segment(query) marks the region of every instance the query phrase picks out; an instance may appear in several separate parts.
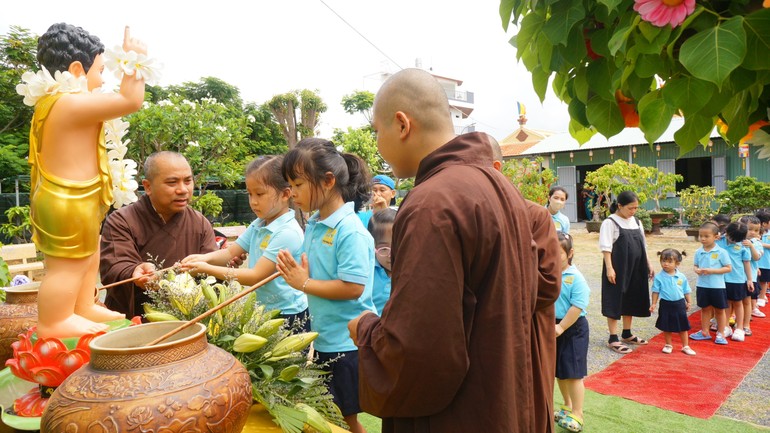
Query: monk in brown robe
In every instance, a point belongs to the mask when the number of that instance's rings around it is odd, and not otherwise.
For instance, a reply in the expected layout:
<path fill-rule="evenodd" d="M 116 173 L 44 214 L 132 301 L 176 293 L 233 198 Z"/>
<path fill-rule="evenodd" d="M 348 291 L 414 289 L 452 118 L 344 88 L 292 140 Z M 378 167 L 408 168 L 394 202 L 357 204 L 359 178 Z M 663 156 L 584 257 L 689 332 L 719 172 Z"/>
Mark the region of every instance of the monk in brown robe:
<path fill-rule="evenodd" d="M 535 432 L 534 378 L 542 373 L 532 361 L 532 317 L 536 308 L 537 260 L 526 202 L 513 185 L 492 167 L 491 147 L 485 135 L 477 132 L 455 137 L 445 91 L 430 74 L 417 68 L 400 71 L 383 84 L 375 99 L 373 125 L 378 137 L 378 149 L 399 178 L 415 176 L 415 187 L 401 205 L 393 230 L 392 257 L 392 295 L 381 316 L 365 313 L 350 322 L 351 335 L 359 348 L 360 400 L 362 409 L 383 418 L 383 432 L 481 432 L 488 433 Z"/>
<path fill-rule="evenodd" d="M 535 404 L 535 432 L 551 433 L 555 430 L 554 423 L 553 397 L 556 360 L 555 308 L 554 304 L 560 293 L 561 285 L 561 276 L 560 249 L 554 224 L 548 210 L 543 206 L 526 199 L 531 224 L 533 240 L 537 246 L 538 270 L 537 300 L 532 322 L 533 331 L 532 348 L 533 365 L 539 365 L 539 374 L 534 377 L 535 389 L 533 397 Z M 492 147 L 493 159 L 493 167 L 501 172 L 503 159 L 500 145 L 493 137 L 487 136 Z"/>
<path fill-rule="evenodd" d="M 105 304 L 110 308 L 123 313 L 130 317 L 143 314 L 142 304 L 149 301 L 149 296 L 145 294 L 146 284 L 155 279 L 156 261 L 166 267 L 171 266 L 191 254 L 201 254 L 217 250 L 214 231 L 209 221 L 199 212 L 188 206 L 194 187 L 192 171 L 185 157 L 177 152 L 163 151 L 150 155 L 145 162 L 144 169 L 145 178 L 142 182 L 146 193 L 140 200 L 109 215 L 104 224 L 102 232 L 100 270 L 102 284 L 108 284 L 136 277 L 137 281 L 108 289 Z"/>

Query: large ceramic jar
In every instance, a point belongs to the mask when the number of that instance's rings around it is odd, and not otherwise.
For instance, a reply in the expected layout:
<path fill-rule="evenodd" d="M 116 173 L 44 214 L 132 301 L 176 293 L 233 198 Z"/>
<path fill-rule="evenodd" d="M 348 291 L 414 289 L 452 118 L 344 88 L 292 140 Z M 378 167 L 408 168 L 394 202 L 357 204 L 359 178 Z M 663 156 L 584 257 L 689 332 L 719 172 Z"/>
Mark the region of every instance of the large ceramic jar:
<path fill-rule="evenodd" d="M 150 341 L 181 325 L 182 322 L 157 322 L 117 330 L 96 338 L 90 343 L 91 357 L 89 364 L 74 372 L 59 386 L 50 399 L 41 420 L 41 431 L 49 433 L 107 433 L 128 432 L 137 433 L 210 432 L 233 433 L 241 432 L 246 422 L 252 400 L 251 383 L 247 371 L 232 355 L 208 343 L 203 325 L 197 324 L 154 346 L 142 347 Z"/>
<path fill-rule="evenodd" d="M 12 343 L 18 340 L 18 336 L 37 324 L 37 300 L 38 290 L 40 283 L 36 282 L 6 288 L 6 299 L 5 303 L 0 304 L 0 369 L 5 368 L 5 361 L 9 359 L 13 356 Z"/>

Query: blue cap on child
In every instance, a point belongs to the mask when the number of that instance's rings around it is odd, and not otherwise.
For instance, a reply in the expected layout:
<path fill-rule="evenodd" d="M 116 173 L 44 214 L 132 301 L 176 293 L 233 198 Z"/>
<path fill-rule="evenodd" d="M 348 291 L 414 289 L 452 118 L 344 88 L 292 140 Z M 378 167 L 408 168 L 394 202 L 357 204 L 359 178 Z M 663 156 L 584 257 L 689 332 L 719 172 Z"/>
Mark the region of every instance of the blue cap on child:
<path fill-rule="evenodd" d="M 377 175 L 372 178 L 372 184 L 381 184 L 386 186 L 393 190 L 395 190 L 395 184 L 394 180 L 387 176 L 383 175 Z"/>

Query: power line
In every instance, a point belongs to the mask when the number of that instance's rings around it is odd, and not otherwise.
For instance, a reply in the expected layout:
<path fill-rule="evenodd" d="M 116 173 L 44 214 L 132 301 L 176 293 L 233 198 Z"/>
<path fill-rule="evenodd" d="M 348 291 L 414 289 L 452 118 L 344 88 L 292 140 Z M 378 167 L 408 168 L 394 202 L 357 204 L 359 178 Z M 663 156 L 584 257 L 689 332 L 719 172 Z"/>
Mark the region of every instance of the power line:
<path fill-rule="evenodd" d="M 327 4 L 326 4 L 324 0 L 318 0 L 348 26 L 379 52 L 400 69 L 404 69 L 400 65 L 376 45 L 366 37 L 352 25 L 347 21 L 338 13 Z"/>

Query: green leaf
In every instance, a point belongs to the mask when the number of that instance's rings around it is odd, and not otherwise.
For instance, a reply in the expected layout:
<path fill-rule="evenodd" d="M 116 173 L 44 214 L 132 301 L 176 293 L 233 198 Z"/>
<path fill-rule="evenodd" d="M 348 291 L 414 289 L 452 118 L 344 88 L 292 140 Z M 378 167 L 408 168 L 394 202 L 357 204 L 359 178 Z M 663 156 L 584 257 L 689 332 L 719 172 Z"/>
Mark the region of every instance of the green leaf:
<path fill-rule="evenodd" d="M 622 3 L 622 0 L 597 0 L 597 3 L 604 5 L 607 9 L 609 13 L 616 10 L 618 6 Z"/>
<path fill-rule="evenodd" d="M 545 98 L 548 82 L 550 76 L 550 72 L 546 72 L 541 69 L 543 68 L 537 68 L 532 71 L 532 80 L 534 89 L 536 93 L 539 97 L 541 102 L 543 102 Z"/>
<path fill-rule="evenodd" d="M 765 70 L 770 69 L 770 56 L 767 55 L 770 53 L 770 9 L 764 8 L 746 16 L 744 20 L 744 28 L 746 32 L 746 37 L 747 47 L 746 56 L 743 62 L 743 67 L 752 70 Z"/>
<path fill-rule="evenodd" d="M 590 140 L 593 135 L 597 132 L 595 128 L 587 128 L 582 125 L 573 119 L 571 119 L 569 123 L 569 132 L 571 136 L 577 140 L 580 145 L 584 144 Z"/>
<path fill-rule="evenodd" d="M 668 105 L 664 99 L 660 95 L 660 91 L 654 91 L 646 95 L 639 101 L 638 108 L 640 119 L 640 128 L 644 133 L 645 139 L 652 145 L 663 133 L 668 127 L 671 121 L 675 111 L 674 107 Z"/>
<path fill-rule="evenodd" d="M 274 370 L 272 366 L 264 364 L 258 364 L 257 367 L 259 367 L 263 374 L 265 380 L 266 379 L 267 380 L 271 378 L 273 374 Z"/>
<path fill-rule="evenodd" d="M 566 6 L 567 1 L 561 1 L 558 8 L 554 7 L 552 10 L 552 15 L 542 27 L 542 31 L 554 45 L 562 45 L 566 46 L 568 41 L 568 37 L 574 25 L 585 18 L 585 10 L 581 0 L 571 0 Z"/>
<path fill-rule="evenodd" d="M 581 28 L 577 25 L 570 34 L 566 47 L 559 46 L 559 51 L 564 59 L 572 65 L 578 65 L 584 63 L 587 53 L 587 49 Z"/>
<path fill-rule="evenodd" d="M 701 139 L 709 134 L 713 128 L 713 122 L 712 118 L 698 115 L 692 115 L 685 118 L 685 123 L 674 135 L 675 142 L 680 146 L 680 156 L 685 154 L 696 148 Z"/>
<path fill-rule="evenodd" d="M 585 104 L 588 102 L 589 86 L 587 79 L 587 68 L 580 67 L 576 69 L 575 77 L 573 81 L 575 94 L 575 97 L 581 101 Z"/>
<path fill-rule="evenodd" d="M 569 113 L 571 119 L 576 121 L 585 127 L 591 126 L 586 116 L 586 105 L 576 98 L 569 103 L 568 108 Z"/>
<path fill-rule="evenodd" d="M 749 124 L 748 120 L 749 112 L 747 108 L 749 101 L 749 91 L 743 91 L 734 95 L 724 107 L 721 113 L 728 126 L 728 130 L 726 134 L 726 139 L 732 143 L 736 143 L 747 134 Z"/>
<path fill-rule="evenodd" d="M 653 41 L 660 33 L 662 29 L 661 27 L 657 27 L 646 21 L 642 21 L 638 27 L 641 33 L 647 41 Z"/>
<path fill-rule="evenodd" d="M 590 90 L 604 99 L 614 101 L 614 87 L 612 81 L 612 73 L 611 68 L 607 59 L 602 58 L 592 62 L 588 65 L 586 79 Z"/>
<path fill-rule="evenodd" d="M 695 77 L 714 83 L 721 89 L 722 85 L 731 72 L 741 64 L 746 54 L 746 34 L 743 28 L 743 17 L 736 16 L 721 23 L 715 27 L 700 32 L 688 39 L 682 44 L 680 52 L 680 60 L 684 67 Z"/>
<path fill-rule="evenodd" d="M 621 113 L 615 101 L 609 101 L 594 95 L 588 102 L 586 112 L 587 118 L 591 124 L 600 133 L 606 137 L 609 138 L 617 134 L 623 130 L 625 126 Z"/>
<path fill-rule="evenodd" d="M 621 48 L 624 45 L 628 38 L 632 29 L 631 25 L 616 30 L 610 39 L 608 45 L 609 50 L 611 55 L 615 55 Z"/>
<path fill-rule="evenodd" d="M 545 36 L 541 34 L 538 37 L 536 42 L 537 48 L 536 48 L 540 64 L 544 71 L 550 72 L 550 68 L 553 51 L 554 47 L 548 40 Z"/>
<path fill-rule="evenodd" d="M 634 38 L 636 43 L 635 45 L 639 52 L 643 54 L 658 54 L 663 51 L 663 47 L 667 44 L 671 34 L 671 30 L 670 25 L 660 29 L 653 40 L 648 40 L 644 37 L 642 37 L 637 33 Z M 647 21 L 642 21 L 639 27 L 640 27 Z"/>
<path fill-rule="evenodd" d="M 516 37 L 516 45 L 517 49 L 522 50 L 526 49 L 535 42 L 540 30 L 545 22 L 545 17 L 540 14 L 535 12 L 531 12 L 522 18 L 519 30 Z"/>
<path fill-rule="evenodd" d="M 710 117 L 717 116 L 730 99 L 732 96 L 732 91 L 731 87 L 726 85 L 723 89 L 715 91 L 711 94 L 709 101 L 698 113 L 700 115 Z"/>
<path fill-rule="evenodd" d="M 664 66 L 663 61 L 660 54 L 642 54 L 637 57 L 635 72 L 639 77 L 651 77 L 663 70 Z"/>
<path fill-rule="evenodd" d="M 509 24 L 512 22 L 511 18 L 512 14 L 516 1 L 517 0 L 501 0 L 499 8 L 499 14 L 501 19 L 503 30 L 507 32 Z"/>
<path fill-rule="evenodd" d="M 668 104 L 674 107 L 678 107 L 687 115 L 696 113 L 707 104 L 716 89 L 713 84 L 699 79 L 687 76 L 682 76 L 668 81 L 662 89 L 662 95 Z"/>
<path fill-rule="evenodd" d="M 606 57 L 610 55 L 610 52 L 608 46 L 611 33 L 610 29 L 606 28 L 602 28 L 595 31 L 591 32 L 589 36 L 591 43 L 591 47 L 594 52 L 602 57 Z"/>

